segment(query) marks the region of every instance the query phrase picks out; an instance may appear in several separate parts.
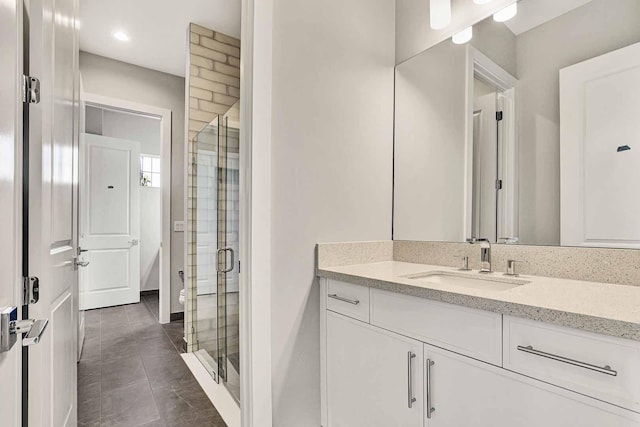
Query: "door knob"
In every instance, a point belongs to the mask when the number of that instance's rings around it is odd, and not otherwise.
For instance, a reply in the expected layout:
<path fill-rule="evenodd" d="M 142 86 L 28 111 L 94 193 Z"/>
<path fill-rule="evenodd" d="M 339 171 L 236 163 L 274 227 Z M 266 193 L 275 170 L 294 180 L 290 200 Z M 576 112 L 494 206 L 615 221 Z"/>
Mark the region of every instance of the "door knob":
<path fill-rule="evenodd" d="M 128 243 L 129 243 L 133 246 L 137 245 L 141 242 L 137 239 L 131 239 L 133 240 L 129 240 Z"/>
<path fill-rule="evenodd" d="M 88 261 L 80 261 L 76 259 L 75 264 L 79 267 L 85 267 L 89 265 L 91 263 Z"/>
<path fill-rule="evenodd" d="M 16 322 L 15 327 L 15 333 L 26 333 L 26 336 L 23 337 L 22 344 L 24 346 L 30 346 L 38 343 L 40 340 L 48 324 L 48 319 L 29 319 Z"/>
<path fill-rule="evenodd" d="M 74 270 L 78 270 L 79 267 L 86 267 L 88 266 L 90 262 L 88 261 L 82 261 L 77 258 L 77 257 L 73 259 L 73 264 Z"/>
<path fill-rule="evenodd" d="M 8 351 L 12 348 L 16 341 L 18 333 L 27 334 L 23 337 L 22 346 L 28 346 L 37 344 L 40 340 L 48 324 L 48 319 L 41 319 L 37 320 L 33 319 L 21 320 L 17 320 L 17 307 L 4 307 L 0 309 L 0 353 Z"/>

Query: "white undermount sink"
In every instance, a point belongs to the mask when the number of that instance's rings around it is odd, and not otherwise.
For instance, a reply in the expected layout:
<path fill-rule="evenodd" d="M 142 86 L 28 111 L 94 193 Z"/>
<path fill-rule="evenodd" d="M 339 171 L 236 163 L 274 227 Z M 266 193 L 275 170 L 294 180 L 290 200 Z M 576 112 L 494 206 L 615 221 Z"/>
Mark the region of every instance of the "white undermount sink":
<path fill-rule="evenodd" d="M 404 276 L 402 278 L 437 284 L 448 285 L 483 290 L 503 291 L 527 284 L 532 282 L 526 280 L 514 278 L 506 277 L 500 273 L 469 273 L 442 271 L 432 271 Z"/>

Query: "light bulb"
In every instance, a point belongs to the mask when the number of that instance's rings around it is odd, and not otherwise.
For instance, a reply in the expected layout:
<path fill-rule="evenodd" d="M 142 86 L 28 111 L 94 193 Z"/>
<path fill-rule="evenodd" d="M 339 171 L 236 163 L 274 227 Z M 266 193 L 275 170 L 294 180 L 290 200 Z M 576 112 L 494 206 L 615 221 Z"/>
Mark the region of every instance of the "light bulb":
<path fill-rule="evenodd" d="M 453 43 L 458 44 L 463 44 L 468 42 L 472 39 L 473 33 L 472 28 L 471 26 L 466 28 L 458 33 L 452 36 L 452 39 Z"/>
<path fill-rule="evenodd" d="M 430 0 L 430 25 L 432 29 L 437 30 L 442 29 L 446 27 L 450 24 L 451 20 L 451 0 Z"/>
<path fill-rule="evenodd" d="M 515 2 L 501 10 L 497 12 L 493 15 L 494 21 L 499 22 L 505 22 L 511 19 L 516 16 L 517 12 L 517 2 Z"/>
<path fill-rule="evenodd" d="M 118 40 L 121 41 L 125 42 L 130 40 L 129 36 L 125 33 L 122 31 L 117 31 L 113 33 L 113 37 Z"/>

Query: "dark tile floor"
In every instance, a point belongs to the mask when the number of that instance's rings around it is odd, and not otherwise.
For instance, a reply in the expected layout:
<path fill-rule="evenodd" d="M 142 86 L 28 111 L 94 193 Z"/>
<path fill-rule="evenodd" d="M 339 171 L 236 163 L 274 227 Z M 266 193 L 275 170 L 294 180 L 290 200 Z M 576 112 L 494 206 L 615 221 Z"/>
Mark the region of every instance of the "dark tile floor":
<path fill-rule="evenodd" d="M 161 326 L 157 320 L 157 299 L 155 306 L 155 317 L 152 311 L 154 307 L 152 298 L 144 297 L 141 303 L 95 310 L 86 311 L 85 341 L 81 360 L 78 365 L 78 426 L 121 426 L 125 427 L 148 426 L 178 427 L 183 426 L 221 427 L 226 425 L 181 358 L 183 325 L 182 320 Z"/>

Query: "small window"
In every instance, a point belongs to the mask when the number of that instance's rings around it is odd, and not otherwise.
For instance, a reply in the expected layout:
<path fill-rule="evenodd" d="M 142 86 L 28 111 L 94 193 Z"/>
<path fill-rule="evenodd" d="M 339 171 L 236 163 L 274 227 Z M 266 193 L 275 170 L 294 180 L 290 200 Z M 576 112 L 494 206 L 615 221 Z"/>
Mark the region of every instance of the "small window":
<path fill-rule="evenodd" d="M 141 167 L 141 173 L 140 171 L 141 178 L 140 185 L 144 187 L 154 187 L 159 188 L 161 180 L 160 169 L 160 157 L 146 154 L 142 154 L 140 157 Z"/>

